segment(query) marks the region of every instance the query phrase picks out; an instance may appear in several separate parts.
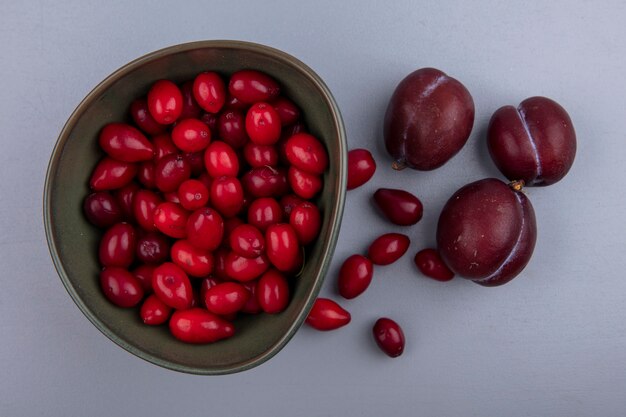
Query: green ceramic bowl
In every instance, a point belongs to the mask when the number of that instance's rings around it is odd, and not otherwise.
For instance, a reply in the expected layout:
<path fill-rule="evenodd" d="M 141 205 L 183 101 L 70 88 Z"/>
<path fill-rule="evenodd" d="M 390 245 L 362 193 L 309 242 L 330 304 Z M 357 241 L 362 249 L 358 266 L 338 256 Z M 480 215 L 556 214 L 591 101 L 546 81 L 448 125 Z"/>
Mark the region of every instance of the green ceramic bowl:
<path fill-rule="evenodd" d="M 297 59 L 276 49 L 252 43 L 233 41 L 203 41 L 173 46 L 146 55 L 122 67 L 99 84 L 76 108 L 61 132 L 49 162 L 44 193 L 44 218 L 47 240 L 53 261 L 63 284 L 74 301 L 89 320 L 111 340 L 128 351 L 152 363 L 178 371 L 199 374 L 226 374 L 249 369 L 271 358 L 288 342 L 304 321 L 321 287 L 337 241 L 345 199 L 346 179 L 346 138 L 339 110 L 328 88 L 315 72 Z M 191 79 L 201 71 L 212 70 L 226 75 L 245 68 L 261 70 L 278 80 L 284 91 L 302 110 L 305 122 L 312 133 L 324 141 L 330 157 L 330 163 L 324 179 L 324 190 L 317 201 L 323 213 L 323 227 L 319 238 L 307 256 L 304 272 L 294 282 L 291 302 L 285 311 L 276 315 L 261 314 L 236 319 L 236 335 L 230 339 L 207 345 L 189 345 L 175 340 L 168 332 L 167 326 L 153 327 L 142 325 L 137 309 L 121 309 L 108 302 L 101 293 L 98 281 L 99 267 L 96 253 L 101 232 L 86 221 L 82 213 L 82 201 L 89 192 L 88 183 L 91 171 L 102 154 L 97 145 L 97 134 L 106 123 L 128 119 L 128 106 L 133 99 L 145 95 L 153 82 L 165 78 L 178 82 Z"/>

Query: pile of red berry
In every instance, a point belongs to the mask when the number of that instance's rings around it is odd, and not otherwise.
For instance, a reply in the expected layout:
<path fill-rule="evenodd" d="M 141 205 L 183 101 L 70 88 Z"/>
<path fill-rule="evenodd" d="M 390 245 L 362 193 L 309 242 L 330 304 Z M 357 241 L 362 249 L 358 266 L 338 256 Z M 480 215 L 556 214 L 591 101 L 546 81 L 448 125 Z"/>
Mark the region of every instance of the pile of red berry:
<path fill-rule="evenodd" d="M 303 268 L 305 248 L 317 239 L 323 217 L 313 200 L 323 188 L 323 175 L 328 165 L 328 155 L 322 142 L 305 131 L 297 105 L 281 94 L 279 83 L 263 73 L 251 69 L 233 73 L 227 82 L 216 72 L 205 72 L 180 86 L 169 80 L 160 80 L 151 85 L 146 98 L 138 98 L 129 107 L 133 123 L 110 123 L 100 131 L 98 141 L 105 154 L 93 170 L 89 184 L 92 191 L 84 201 L 84 214 L 92 224 L 105 230 L 99 244 L 100 282 L 103 294 L 118 307 L 139 307 L 139 314 L 146 325 L 168 324 L 172 334 L 181 341 L 192 343 L 208 343 L 232 336 L 235 330 L 232 321 L 237 313 L 279 313 L 288 306 L 291 282 Z"/>

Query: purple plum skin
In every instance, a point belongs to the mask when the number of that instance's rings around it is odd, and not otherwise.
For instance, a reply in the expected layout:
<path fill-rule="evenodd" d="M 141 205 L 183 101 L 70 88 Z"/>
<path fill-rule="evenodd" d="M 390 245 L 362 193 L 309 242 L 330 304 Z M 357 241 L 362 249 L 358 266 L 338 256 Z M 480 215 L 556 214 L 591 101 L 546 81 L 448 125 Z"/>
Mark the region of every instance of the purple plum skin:
<path fill-rule="evenodd" d="M 437 242 L 440 255 L 449 268 L 460 276 L 485 286 L 496 286 L 504 284 L 516 277 L 528 263 L 532 255 L 536 240 L 536 221 L 534 211 L 529 199 L 520 191 L 515 191 L 508 185 L 498 179 L 488 178 L 468 184 L 453 194 L 444 207 L 439 218 L 437 229 Z"/>
<path fill-rule="evenodd" d="M 525 100 L 516 108 L 512 106 L 501 107 L 493 115 L 488 126 L 488 147 L 491 157 L 498 168 L 510 181 L 523 180 L 526 185 L 543 186 L 554 184 L 563 178 L 571 168 L 576 154 L 576 134 L 569 115 L 557 102 L 545 97 L 532 97 Z"/>
<path fill-rule="evenodd" d="M 415 71 L 403 79 L 396 88 L 389 102 L 384 119 L 384 138 L 387 151 L 394 160 L 394 167 L 408 167 L 418 170 L 426 171 L 435 169 L 441 166 L 458 153 L 468 139 L 474 123 L 474 102 L 468 90 L 457 80 L 436 69 L 424 68 Z"/>

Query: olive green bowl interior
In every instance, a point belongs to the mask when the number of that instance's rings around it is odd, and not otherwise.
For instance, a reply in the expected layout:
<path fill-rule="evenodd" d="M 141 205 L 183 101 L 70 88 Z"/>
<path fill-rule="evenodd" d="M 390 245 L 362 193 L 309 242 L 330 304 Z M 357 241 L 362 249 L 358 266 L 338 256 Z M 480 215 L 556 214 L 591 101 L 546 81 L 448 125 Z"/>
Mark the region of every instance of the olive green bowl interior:
<path fill-rule="evenodd" d="M 329 90 L 320 78 L 305 64 L 285 53 L 262 45 L 233 41 L 203 41 L 174 46 L 148 54 L 122 67 L 99 84 L 78 106 L 62 130 L 49 163 L 44 194 L 44 220 L 49 249 L 60 278 L 74 301 L 89 320 L 110 339 L 128 351 L 150 362 L 178 371 L 200 374 L 225 374 L 249 369 L 269 359 L 287 343 L 304 321 L 321 286 L 336 244 L 345 200 L 346 164 L 346 140 L 339 110 Z M 300 107 L 309 130 L 326 144 L 331 163 L 324 179 L 324 189 L 317 201 L 323 213 L 323 224 L 320 238 L 308 252 L 303 273 L 293 281 L 291 302 L 285 311 L 275 315 L 261 314 L 239 318 L 235 321 L 236 335 L 230 339 L 207 345 L 189 345 L 175 340 L 169 333 L 166 325 L 157 327 L 142 325 L 137 308 L 121 309 L 108 302 L 99 290 L 97 248 L 101 232 L 87 222 L 82 213 L 82 201 L 89 192 L 88 183 L 91 171 L 102 154 L 97 145 L 97 135 L 104 125 L 111 122 L 128 120 L 128 108 L 133 99 L 145 95 L 153 82 L 165 78 L 180 82 L 191 79 L 201 71 L 216 71 L 226 76 L 239 69 L 259 69 L 278 80 L 284 93 Z"/>

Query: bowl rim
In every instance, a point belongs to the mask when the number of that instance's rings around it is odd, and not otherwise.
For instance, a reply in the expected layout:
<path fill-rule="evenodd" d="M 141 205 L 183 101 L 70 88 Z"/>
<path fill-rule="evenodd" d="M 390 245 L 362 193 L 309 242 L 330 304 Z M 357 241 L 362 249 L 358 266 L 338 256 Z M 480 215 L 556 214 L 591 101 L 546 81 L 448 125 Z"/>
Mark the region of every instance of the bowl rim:
<path fill-rule="evenodd" d="M 278 353 L 295 334 L 304 322 L 320 290 L 332 259 L 337 242 L 342 220 L 346 195 L 347 167 L 347 145 L 345 128 L 338 105 L 328 87 L 316 72 L 294 56 L 272 47 L 252 42 L 235 40 L 203 40 L 169 46 L 143 55 L 120 67 L 95 86 L 81 101 L 73 111 L 60 132 L 50 157 L 44 183 L 43 202 L 43 216 L 45 233 L 48 247 L 54 266 L 64 287 L 80 310 L 95 327 L 109 339 L 130 353 L 144 360 L 167 369 L 185 373 L 203 375 L 221 375 L 245 371 L 262 364 Z M 314 84 L 330 107 L 335 133 L 339 139 L 340 163 L 338 168 L 339 180 L 339 192 L 330 208 L 331 218 L 329 223 L 330 231 L 330 241 L 320 256 L 323 261 L 320 269 L 319 276 L 296 319 L 276 342 L 260 354 L 245 361 L 217 368 L 206 368 L 183 365 L 166 360 L 142 350 L 118 336 L 102 321 L 97 317 L 79 296 L 71 282 L 58 251 L 56 236 L 52 219 L 52 191 L 54 177 L 58 169 L 60 157 L 71 132 L 84 111 L 107 89 L 118 80 L 141 66 L 168 55 L 203 48 L 224 48 L 246 50 L 264 54 L 294 67 Z"/>

